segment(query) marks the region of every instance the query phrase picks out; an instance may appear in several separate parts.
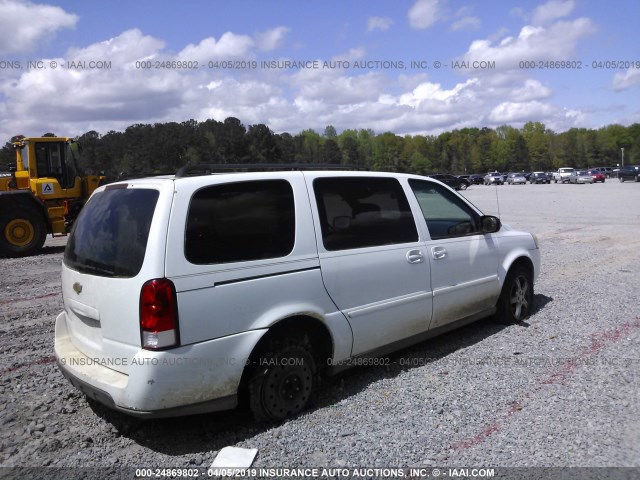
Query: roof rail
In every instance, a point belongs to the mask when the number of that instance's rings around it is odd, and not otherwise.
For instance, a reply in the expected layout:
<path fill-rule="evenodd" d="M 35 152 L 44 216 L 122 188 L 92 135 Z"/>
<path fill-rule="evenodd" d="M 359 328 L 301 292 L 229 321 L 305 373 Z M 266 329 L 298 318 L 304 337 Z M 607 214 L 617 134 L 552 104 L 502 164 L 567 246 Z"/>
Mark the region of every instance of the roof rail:
<path fill-rule="evenodd" d="M 180 168 L 175 175 L 176 178 L 183 177 L 195 176 L 226 172 L 276 171 L 289 171 L 312 170 L 364 170 L 366 168 L 352 165 L 334 164 L 310 164 L 302 163 L 262 164 L 258 163 L 252 164 L 207 164 L 187 165 Z"/>
<path fill-rule="evenodd" d="M 130 173 L 122 172 L 111 181 L 123 181 L 144 178 L 150 177 L 165 176 L 169 176 L 174 175 L 174 172 L 152 172 Z"/>

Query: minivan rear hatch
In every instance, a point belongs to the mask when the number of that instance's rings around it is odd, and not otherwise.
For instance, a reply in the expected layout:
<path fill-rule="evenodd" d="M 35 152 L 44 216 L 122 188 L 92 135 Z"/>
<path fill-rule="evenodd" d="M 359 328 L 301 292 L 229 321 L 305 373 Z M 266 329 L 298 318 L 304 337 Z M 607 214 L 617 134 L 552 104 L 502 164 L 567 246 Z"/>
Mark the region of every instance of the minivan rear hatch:
<path fill-rule="evenodd" d="M 163 276 L 167 226 L 173 191 L 173 180 L 149 179 L 109 185 L 102 190 L 97 190 L 84 207 L 71 232 L 64 255 L 62 274 L 62 286 L 67 327 L 72 343 L 85 357 L 81 361 L 94 363 L 126 373 L 133 357 L 140 349 L 139 301 L 141 288 L 145 281 Z"/>

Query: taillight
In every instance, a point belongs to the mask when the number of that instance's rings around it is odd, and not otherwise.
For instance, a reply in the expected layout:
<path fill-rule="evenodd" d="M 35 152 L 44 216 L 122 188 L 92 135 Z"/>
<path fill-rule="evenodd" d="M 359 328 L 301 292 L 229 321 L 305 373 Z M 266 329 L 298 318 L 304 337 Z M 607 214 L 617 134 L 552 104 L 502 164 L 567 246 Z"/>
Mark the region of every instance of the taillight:
<path fill-rule="evenodd" d="M 142 287 L 140 298 L 140 323 L 142 347 L 146 349 L 154 350 L 177 346 L 179 339 L 178 316 L 175 287 L 170 280 L 164 278 L 147 281 Z"/>

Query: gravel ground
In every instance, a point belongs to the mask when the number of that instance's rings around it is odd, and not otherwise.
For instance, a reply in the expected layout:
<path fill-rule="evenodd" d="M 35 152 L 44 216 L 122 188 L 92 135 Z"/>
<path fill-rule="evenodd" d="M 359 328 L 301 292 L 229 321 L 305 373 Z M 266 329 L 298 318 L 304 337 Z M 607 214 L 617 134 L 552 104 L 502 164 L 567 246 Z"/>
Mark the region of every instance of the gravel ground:
<path fill-rule="evenodd" d="M 53 360 L 54 319 L 62 307 L 58 276 L 65 239 L 48 240 L 42 255 L 24 259 L 0 259 L 0 466 L 121 467 L 183 468 L 210 465 L 220 448 L 234 446 L 259 449 L 253 467 L 276 467 L 547 466 L 640 466 L 640 308 L 638 290 L 640 283 L 640 184 L 611 182 L 595 185 L 473 186 L 463 194 L 487 213 L 497 213 L 498 197 L 502 222 L 537 233 L 542 245 L 542 271 L 536 287 L 536 311 L 524 324 L 504 327 L 485 320 L 395 354 L 387 366 L 357 368 L 331 380 L 320 393 L 317 405 L 297 418 L 278 426 L 255 425 L 245 412 L 238 411 L 176 419 L 141 422 L 90 402 L 62 377 Z"/>

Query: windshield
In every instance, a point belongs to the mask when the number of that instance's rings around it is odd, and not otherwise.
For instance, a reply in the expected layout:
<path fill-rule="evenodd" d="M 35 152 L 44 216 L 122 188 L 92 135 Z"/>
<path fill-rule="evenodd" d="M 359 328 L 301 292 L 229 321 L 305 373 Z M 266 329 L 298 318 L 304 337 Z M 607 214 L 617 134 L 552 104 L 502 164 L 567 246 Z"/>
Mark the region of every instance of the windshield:
<path fill-rule="evenodd" d="M 65 265 L 80 272 L 109 277 L 133 277 L 140 271 L 144 258 L 151 223 L 159 194 L 158 190 L 120 188 L 101 192 L 94 195 L 82 210 L 73 228 L 65 251 L 64 260 Z"/>

